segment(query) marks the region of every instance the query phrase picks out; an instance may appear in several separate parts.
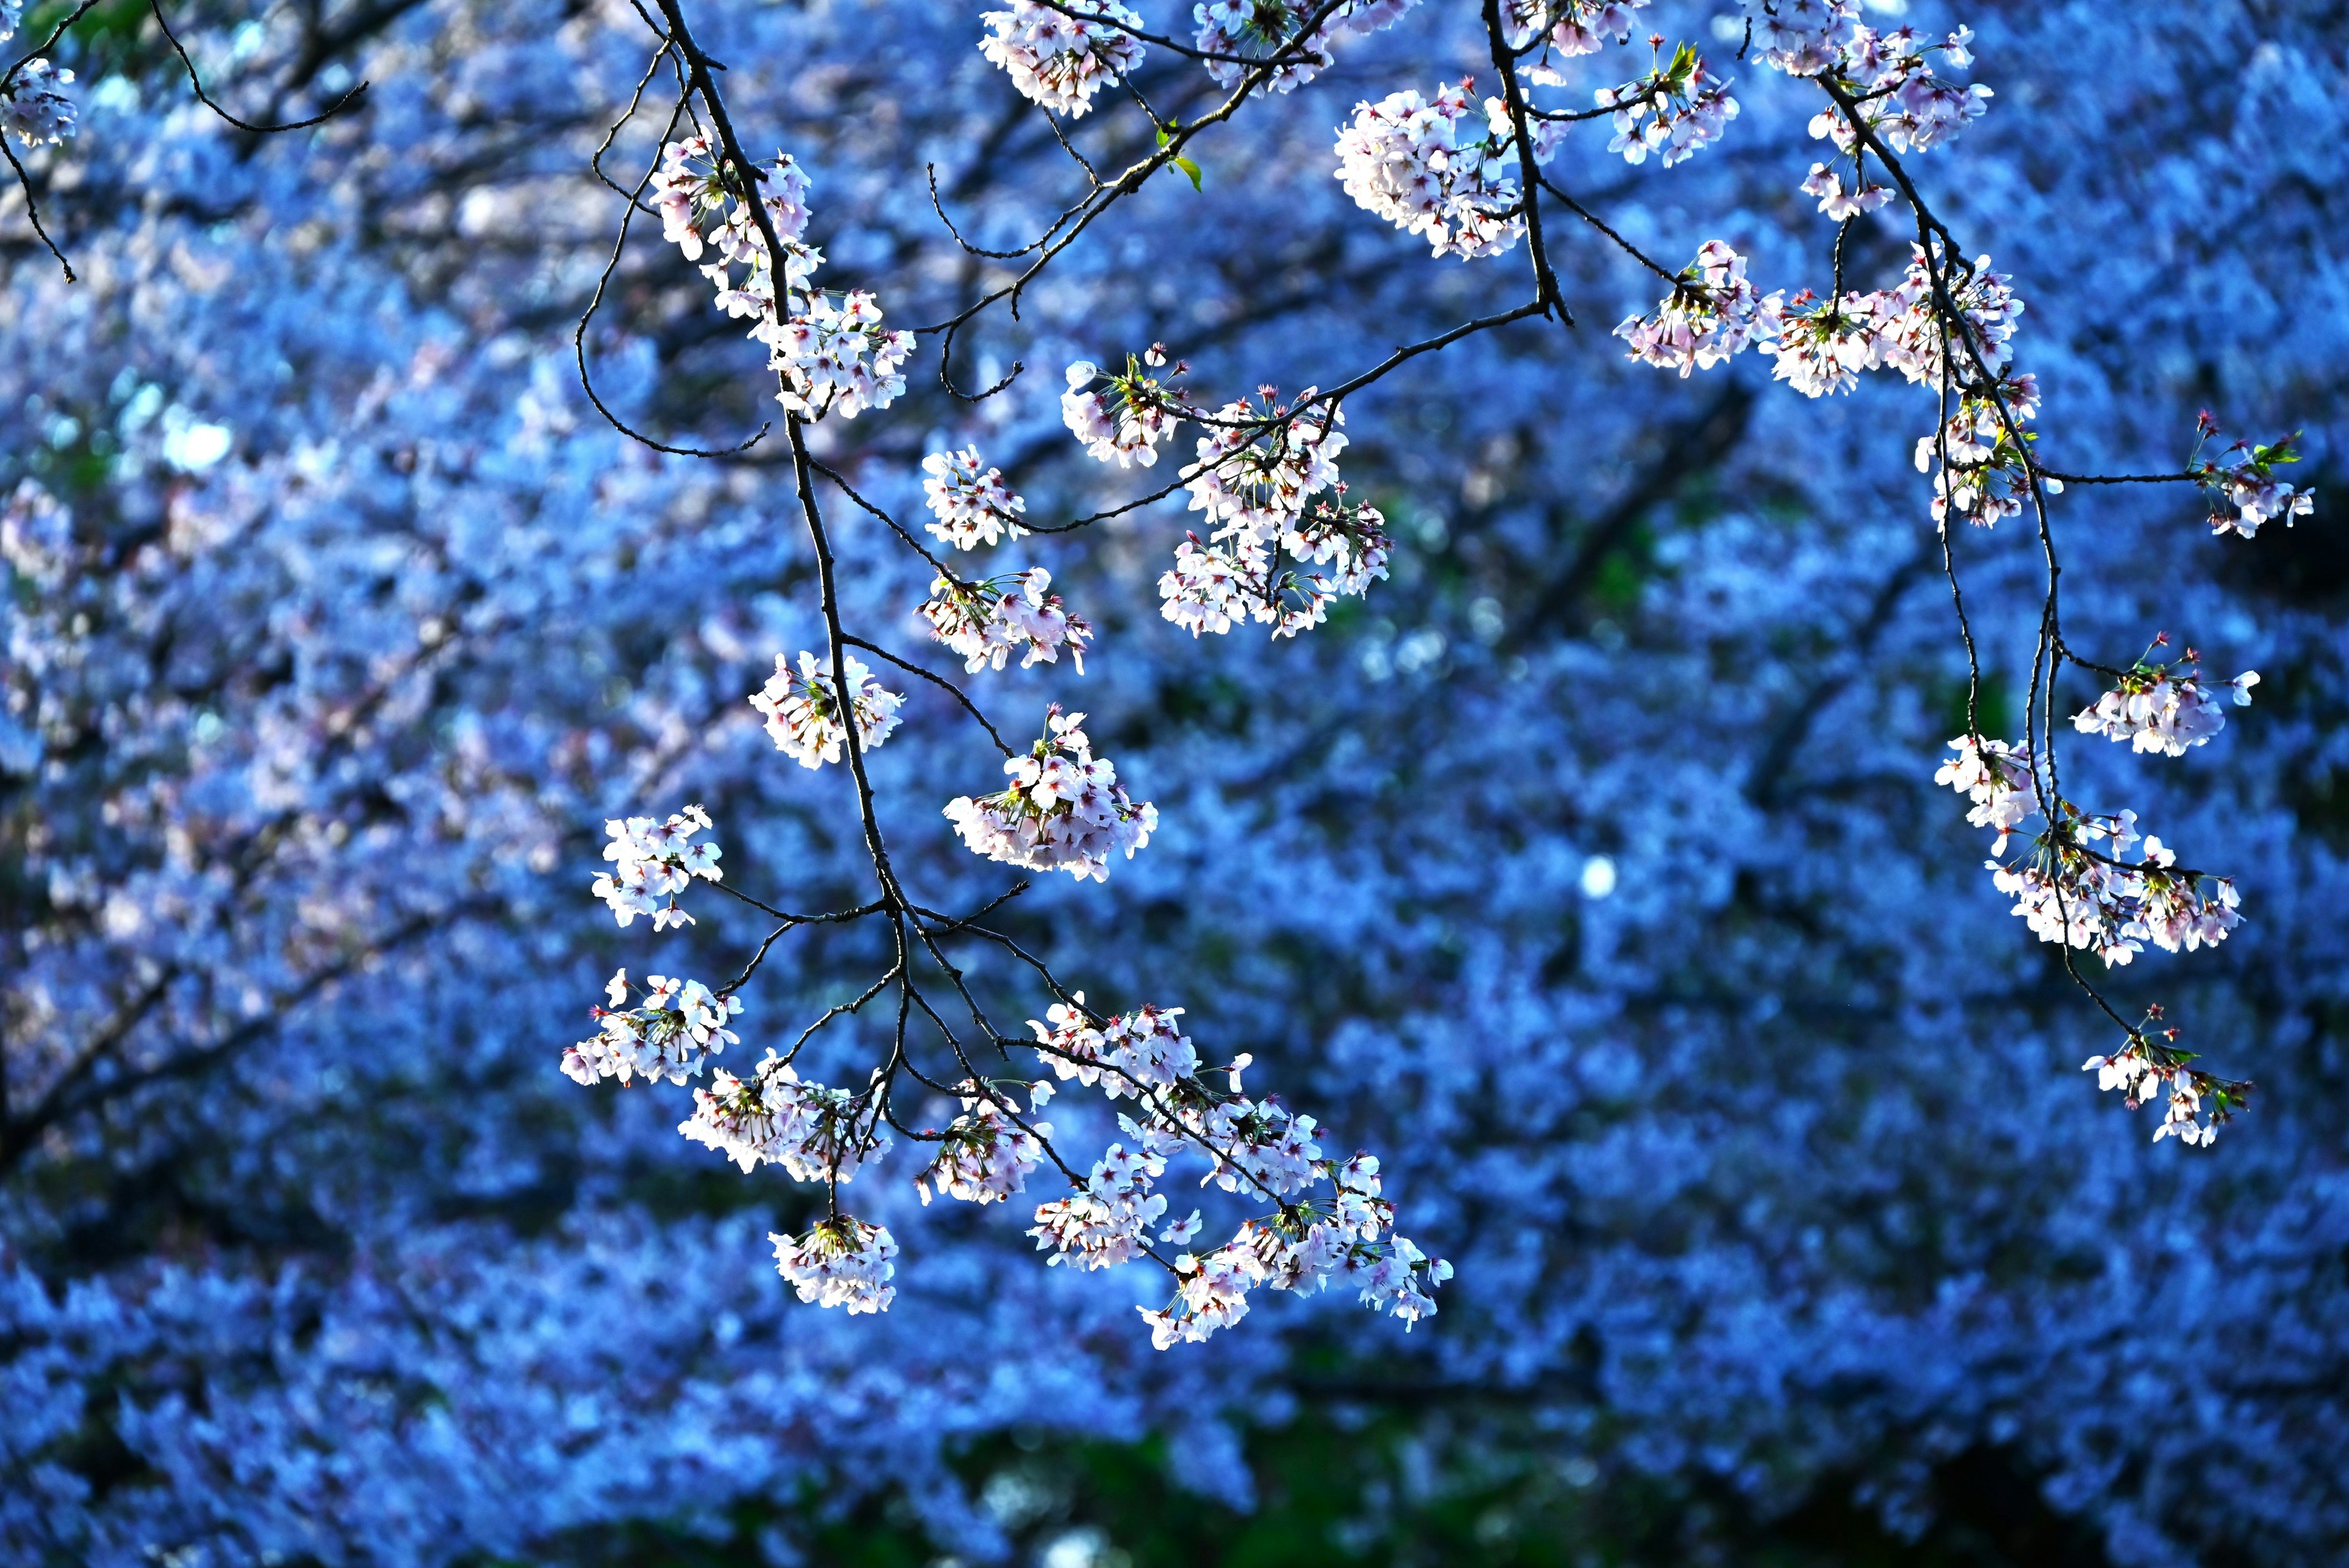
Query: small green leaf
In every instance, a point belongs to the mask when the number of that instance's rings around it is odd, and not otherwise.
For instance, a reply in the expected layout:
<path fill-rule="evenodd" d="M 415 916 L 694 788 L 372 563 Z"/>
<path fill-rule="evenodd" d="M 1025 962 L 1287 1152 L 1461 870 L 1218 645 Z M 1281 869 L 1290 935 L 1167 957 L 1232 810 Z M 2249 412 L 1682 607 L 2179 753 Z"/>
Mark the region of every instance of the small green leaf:
<path fill-rule="evenodd" d="M 1173 161 L 1174 165 L 1188 176 L 1195 191 L 1203 191 L 1202 172 L 1199 165 L 1186 157 L 1177 155 Z"/>

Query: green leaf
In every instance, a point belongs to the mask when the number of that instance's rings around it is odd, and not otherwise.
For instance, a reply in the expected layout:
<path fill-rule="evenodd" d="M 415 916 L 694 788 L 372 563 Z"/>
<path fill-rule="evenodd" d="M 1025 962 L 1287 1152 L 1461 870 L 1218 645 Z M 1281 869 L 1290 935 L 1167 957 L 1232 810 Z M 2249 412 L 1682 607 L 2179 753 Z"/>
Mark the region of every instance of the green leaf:
<path fill-rule="evenodd" d="M 1195 191 L 1203 190 L 1202 172 L 1199 165 L 1189 158 L 1178 155 L 1172 161 L 1174 165 L 1188 176 Z"/>

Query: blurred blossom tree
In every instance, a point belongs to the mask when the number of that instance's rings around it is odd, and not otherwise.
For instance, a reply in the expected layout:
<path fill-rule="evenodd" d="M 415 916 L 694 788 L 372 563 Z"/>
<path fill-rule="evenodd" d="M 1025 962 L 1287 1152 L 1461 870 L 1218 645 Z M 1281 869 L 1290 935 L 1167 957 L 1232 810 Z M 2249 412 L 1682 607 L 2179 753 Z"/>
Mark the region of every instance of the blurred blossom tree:
<path fill-rule="evenodd" d="M 2349 23 L 2325 5 L 1940 7 L 1920 0 L 1226 0 L 1137 12 L 1113 1 L 296 0 L 268 6 L 0 0 L 1 332 L 0 1544 L 28 1563 L 1002 1560 L 2329 1563 L 2349 1541 L 2344 1039 L 2349 1025 L 2349 576 L 2314 483 L 2342 451 L 2349 326 L 2338 244 Z M 2154 1136 L 2079 1090 L 2079 1057 Z"/>

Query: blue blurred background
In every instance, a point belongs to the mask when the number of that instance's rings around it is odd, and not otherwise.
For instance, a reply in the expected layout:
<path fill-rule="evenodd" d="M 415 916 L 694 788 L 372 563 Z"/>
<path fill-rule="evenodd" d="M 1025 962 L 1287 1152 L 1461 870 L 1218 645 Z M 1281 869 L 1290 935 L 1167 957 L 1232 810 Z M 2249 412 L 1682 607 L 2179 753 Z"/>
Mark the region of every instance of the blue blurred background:
<path fill-rule="evenodd" d="M 2231 434 L 2303 429 L 2318 514 L 2253 539 L 2213 539 L 2190 492 L 2075 490 L 2058 503 L 2068 637 L 2124 664 L 2158 630 L 2225 676 L 2257 669 L 2260 701 L 2182 759 L 2075 739 L 2066 781 L 2234 876 L 2248 923 L 2222 948 L 2112 975 L 2125 1009 L 2153 1001 L 2259 1096 L 2210 1151 L 2149 1141 L 2077 1064 L 2113 1043 L 1979 868 L 1988 839 L 1930 782 L 1962 718 L 1965 665 L 1911 460 L 1933 415 L 1904 385 L 1807 402 L 1751 358 L 1683 380 L 1627 363 L 1609 327 L 1657 287 L 1594 234 L 1553 237 L 1578 327 L 1528 322 L 1418 361 L 1349 407 L 1354 490 L 1384 508 L 1400 537 L 1392 577 L 1295 641 L 1174 628 L 1154 587 L 1186 522 L 1178 499 L 1000 556 L 1049 566 L 1101 631 L 1080 679 L 1066 665 L 975 678 L 1021 732 L 1050 700 L 1076 708 L 1164 826 L 1104 885 L 1040 888 L 1006 917 L 1110 1006 L 1177 1004 L 1202 1044 L 1376 1152 L 1404 1230 L 1457 1264 L 1440 1314 L 1408 1335 L 1325 1297 L 1272 1301 L 1205 1346 L 1150 1349 L 1136 1283 L 1041 1268 L 1017 1216 L 916 1201 L 905 1154 L 862 1179 L 856 1206 L 904 1246 L 891 1314 L 843 1319 L 792 1300 L 764 1234 L 815 1199 L 675 1136 L 681 1091 L 587 1091 L 557 1070 L 605 977 L 731 971 L 762 934 L 709 901 L 698 927 L 619 932 L 587 891 L 604 819 L 706 804 L 733 885 L 792 909 L 863 898 L 854 805 L 836 770 L 805 773 L 770 746 L 745 700 L 781 653 L 822 645 L 788 466 L 771 439 L 722 462 L 672 458 L 614 433 L 580 394 L 573 329 L 609 259 L 623 201 L 589 172 L 655 42 L 612 0 L 295 0 L 172 8 L 214 95 L 244 116 L 301 117 L 364 79 L 353 109 L 311 131 L 254 137 L 194 104 L 150 12 L 105 0 L 52 52 L 78 74 L 79 135 L 26 159 L 43 214 L 82 280 L 73 285 L 0 197 L 0 1557 L 22 1563 L 2324 1564 L 2349 1559 L 2349 19 L 2333 4 L 1872 4 L 1869 21 L 1977 31 L 1975 75 L 1998 96 L 1955 149 L 1913 161 L 1939 212 L 2028 302 L 2016 355 L 2044 389 L 2043 460 L 2065 470 L 2175 470 L 2209 406 Z M 1162 178 L 965 340 L 969 382 L 1027 372 L 975 409 L 916 363 L 903 400 L 815 432 L 818 453 L 882 504 L 918 513 L 919 458 L 975 441 L 1045 520 L 1138 493 L 1141 478 L 1087 463 L 1061 426 L 1060 367 L 1164 341 L 1205 394 L 1334 384 L 1397 344 L 1518 301 L 1524 256 L 1439 262 L 1351 203 L 1333 178 L 1333 130 L 1360 99 L 1489 69 L 1475 6 L 1430 0 L 1294 96 L 1253 106 L 1195 148 L 1203 183 Z M 896 325 L 934 321 L 1003 275 L 943 231 L 1020 244 L 1081 191 L 1044 121 L 978 57 L 979 8 L 916 0 L 700 1 L 746 139 L 790 150 L 814 181 L 810 237 Z M 1819 148 L 1800 85 L 1735 55 L 1743 24 L 1726 0 L 1640 13 L 1733 77 L 1744 111 L 1720 145 L 1668 171 L 1605 152 L 1601 129 L 1577 131 L 1555 172 L 1627 235 L 1675 263 L 1721 237 L 1767 288 L 1826 287 L 1833 228 L 1795 189 Z M 730 442 L 772 412 L 759 357 L 640 219 L 585 339 L 605 400 L 641 430 Z M 874 760 L 900 865 L 940 906 L 982 901 L 1008 881 L 954 844 L 938 807 L 996 777 L 994 753 L 934 691 Z M 1989 680 L 1987 727 L 2013 733 L 2039 605 L 2036 542 L 2013 524 L 1955 541 Z M 739 1025 L 752 1059 L 885 965 L 876 938 L 803 932 L 778 947 Z M 856 622 L 915 653 L 926 585 L 876 523 L 833 518 Z M 657 72 L 605 165 L 625 188 L 651 166 L 676 87 Z M 1852 235 L 1853 286 L 1894 279 L 1909 244 L 1889 213 Z M 1213 101 L 1205 75 L 1162 50 L 1139 78 L 1163 115 Z M 1115 165 L 1148 145 L 1131 108 L 1080 123 L 1079 147 Z M 1009 1019 L 1049 1000 L 1007 967 L 974 981 Z M 1645 47 L 1580 64 L 1573 96 L 1645 68 Z M 838 1071 L 883 1024 L 820 1048 Z"/>

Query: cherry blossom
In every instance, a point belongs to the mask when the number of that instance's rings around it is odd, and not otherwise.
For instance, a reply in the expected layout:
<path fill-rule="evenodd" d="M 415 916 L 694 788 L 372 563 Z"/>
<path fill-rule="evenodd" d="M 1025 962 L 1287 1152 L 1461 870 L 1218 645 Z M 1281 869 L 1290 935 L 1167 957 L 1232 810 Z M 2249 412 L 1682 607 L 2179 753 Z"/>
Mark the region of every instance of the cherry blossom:
<path fill-rule="evenodd" d="M 1645 9 L 1650 0 L 1511 0 L 1505 12 L 1511 45 L 1522 50 L 1547 32 L 1547 49 L 1567 58 L 1597 53 L 1608 41 L 1621 43 L 1629 39 L 1637 12 Z M 1539 61 L 1528 69 L 1528 78 L 1543 85 L 1557 85 L 1557 72 Z"/>
<path fill-rule="evenodd" d="M 1036 1123 L 1032 1128 L 1021 1126 L 991 1092 L 973 1093 L 974 1085 L 966 1083 L 961 1099 L 963 1111 L 942 1134 L 937 1154 L 916 1182 L 925 1206 L 930 1202 L 933 1187 L 948 1197 L 982 1205 L 1005 1199 L 1024 1189 L 1025 1180 L 1044 1156 L 1043 1139 L 1051 1136 L 1050 1124 Z"/>
<path fill-rule="evenodd" d="M 2148 1029 L 2132 1030 L 2129 1044 L 2118 1053 L 2091 1056 L 2082 1069 L 2097 1073 L 2099 1090 L 2123 1092 L 2127 1107 L 2133 1110 L 2159 1099 L 2164 1103 L 2164 1116 L 2152 1137 L 2155 1143 L 2171 1136 L 2188 1147 L 2213 1145 L 2219 1129 L 2242 1103 L 2251 1085 L 2224 1081 L 2189 1064 L 2193 1054 L 2175 1048 L 2179 1031 L 2168 1027 L 2157 1033 Z M 2161 1017 L 2158 1006 L 2148 1013 L 2148 1023 Z M 2206 1116 L 2202 1103 L 2206 1096 L 2214 1102 Z"/>
<path fill-rule="evenodd" d="M 887 1229 L 843 1214 L 818 1222 L 802 1239 L 771 1232 L 778 1272 L 797 1290 L 801 1300 L 826 1307 L 843 1307 L 849 1315 L 885 1312 L 897 1293 L 891 1283 L 898 1246 Z"/>
<path fill-rule="evenodd" d="M 2203 457 L 2201 448 L 2220 428 L 2206 410 L 2199 418 L 2197 449 L 2188 466 L 2188 473 L 2223 507 L 2231 505 L 2238 509 L 2233 516 L 2215 509 L 2209 519 L 2214 535 L 2254 537 L 2261 524 L 2280 515 L 2290 527 L 2296 517 L 2312 514 L 2315 492 L 2282 481 L 2274 474 L 2278 466 L 2301 461 L 2292 435 L 2266 446 L 2239 439 L 2214 459 Z"/>
<path fill-rule="evenodd" d="M 677 1128 L 687 1139 L 705 1145 L 733 1159 L 746 1174 L 762 1163 L 781 1165 L 793 1179 L 810 1182 L 851 1180 L 863 1163 L 878 1158 L 889 1147 L 889 1139 L 875 1130 L 864 1099 L 846 1091 L 801 1080 L 792 1065 L 770 1050 L 746 1083 L 723 1068 L 713 1070 L 710 1087 L 694 1089 L 694 1113 Z"/>
<path fill-rule="evenodd" d="M 1267 536 L 1282 531 L 1305 510 L 1309 499 L 1338 482 L 1337 457 L 1348 444 L 1342 412 L 1334 408 L 1312 409 L 1313 388 L 1308 388 L 1292 405 L 1276 403 L 1273 388 L 1260 388 L 1258 406 L 1237 400 L 1221 407 L 1195 445 L 1196 461 L 1185 470 L 1190 509 L 1204 513 L 1219 539 L 1240 532 Z"/>
<path fill-rule="evenodd" d="M 610 838 L 602 857 L 615 863 L 612 871 L 596 877 L 591 891 L 612 909 L 618 925 L 626 929 L 637 914 L 651 914 L 656 931 L 670 925 L 693 924 L 692 917 L 679 909 L 675 898 L 697 877 L 716 882 L 723 879 L 717 863 L 723 852 L 713 839 L 693 844 L 694 836 L 712 826 L 708 813 L 696 804 L 661 822 L 648 816 L 606 820 L 605 830 Z"/>
<path fill-rule="evenodd" d="M 625 969 L 616 971 L 605 991 L 610 1006 L 592 1009 L 602 1032 L 565 1049 L 562 1061 L 564 1074 L 585 1086 L 609 1077 L 626 1085 L 635 1077 L 681 1085 L 699 1074 L 706 1059 L 740 1040 L 726 1023 L 742 1011 L 740 998 L 730 993 L 714 993 L 699 981 L 648 974 L 640 1004 L 626 1007 L 630 990 Z"/>
<path fill-rule="evenodd" d="M 1800 188 L 1805 193 L 1818 197 L 1820 213 L 1839 223 L 1873 212 L 1892 200 L 1894 193 L 1889 186 L 1867 182 L 1856 175 L 1852 187 L 1847 191 L 1842 175 L 1824 163 L 1815 162 Z"/>
<path fill-rule="evenodd" d="M 936 520 L 925 525 L 938 540 L 966 551 L 1027 535 L 1019 519 L 1025 513 L 1025 500 L 1009 489 L 999 468 L 983 467 L 976 447 L 928 454 L 923 461 L 925 498 Z"/>
<path fill-rule="evenodd" d="M 24 62 L 13 73 L 13 78 L 0 91 L 0 127 L 14 134 L 24 146 L 61 145 L 77 135 L 77 106 L 63 89 L 75 81 L 72 70 L 56 68 L 47 58 L 36 57 Z"/>
<path fill-rule="evenodd" d="M 968 847 L 987 858 L 1038 871 L 1064 870 L 1081 879 L 1106 880 L 1110 856 L 1122 850 L 1128 859 L 1148 842 L 1158 823 L 1154 805 L 1131 801 L 1109 760 L 1095 758 L 1082 729 L 1083 713 L 1063 713 L 1056 703 L 1048 711 L 1047 732 L 1027 755 L 1007 759 L 1003 769 L 1013 780 L 1002 793 L 980 797 L 958 796 L 945 808 Z"/>
<path fill-rule="evenodd" d="M 775 672 L 748 701 L 765 717 L 765 728 L 779 750 L 810 770 L 840 761 L 846 735 L 830 668 L 815 652 L 802 650 L 796 670 L 785 656 L 777 655 Z M 883 688 L 868 669 L 853 655 L 843 655 L 842 661 L 854 698 L 860 749 L 868 752 L 880 747 L 897 728 L 904 698 Z"/>
<path fill-rule="evenodd" d="M 1157 443 L 1171 437 L 1179 421 L 1180 399 L 1143 370 L 1164 363 L 1164 350 L 1154 346 L 1144 357 L 1129 356 L 1124 374 L 1106 374 L 1090 360 L 1072 363 L 1066 371 L 1067 389 L 1061 400 L 1064 421 L 1095 461 L 1125 467 L 1154 465 Z"/>
<path fill-rule="evenodd" d="M 1745 0 L 1744 9 L 1752 28 L 1753 49 L 1764 62 L 1792 76 L 1804 77 L 1818 76 L 1841 63 L 1843 50 L 1857 28 L 1857 9 L 1848 0 Z"/>
<path fill-rule="evenodd" d="M 1078 0 L 1062 10 L 1025 0 L 1011 0 L 1009 9 L 983 13 L 980 18 L 988 30 L 980 46 L 985 57 L 1005 71 L 1022 96 L 1053 112 L 1078 119 L 1088 111 L 1097 92 L 1133 74 L 1146 50 L 1131 30 L 1143 27 L 1142 17 L 1115 0 Z"/>
<path fill-rule="evenodd" d="M 1175 1022 L 1185 1010 L 1145 1006 L 1110 1019 L 1097 1028 L 1083 1007 L 1084 994 L 1080 991 L 1070 1003 L 1056 1003 L 1047 1010 L 1048 1023 L 1030 1021 L 1040 1044 L 1039 1054 L 1059 1078 L 1101 1088 L 1112 1101 L 1125 1094 L 1168 1088 L 1198 1072 L 1200 1062 L 1195 1048 Z"/>
<path fill-rule="evenodd" d="M 1278 47 L 1292 40 L 1321 7 L 1304 0 L 1202 0 L 1193 7 L 1198 49 L 1212 56 L 1257 59 L 1269 58 Z M 1366 35 L 1393 24 L 1413 7 L 1418 0 L 1345 0 L 1269 77 L 1266 85 L 1272 92 L 1286 93 L 1309 83 L 1333 63 L 1330 49 L 1336 40 L 1350 34 Z M 1209 75 L 1220 87 L 1237 86 L 1250 67 L 1237 59 L 1215 57 L 1203 62 Z"/>
<path fill-rule="evenodd" d="M 1739 104 L 1729 93 L 1730 81 L 1713 76 L 1695 49 L 1682 43 L 1668 62 L 1659 64 L 1643 80 L 1594 91 L 1594 99 L 1599 109 L 1611 109 L 1615 134 L 1607 146 L 1636 167 L 1652 153 L 1667 168 L 1689 159 L 1724 134 L 1728 121 L 1739 115 Z"/>
<path fill-rule="evenodd" d="M 1120 1117 L 1136 1147 L 1112 1143 L 1081 1188 L 1068 1196 L 1038 1205 L 1029 1234 L 1036 1238 L 1039 1251 L 1049 1251 L 1048 1265 L 1066 1264 L 1074 1270 L 1092 1271 L 1113 1267 L 1144 1256 L 1148 1250 L 1147 1231 L 1165 1214 L 1167 1199 L 1151 1188 L 1165 1168 L 1165 1155 L 1132 1118 Z"/>
<path fill-rule="evenodd" d="M 1524 231 L 1523 219 L 1514 213 L 1519 199 L 1505 112 L 1469 137 L 1463 128 L 1473 124 L 1469 80 L 1423 96 L 1413 89 L 1392 93 L 1376 104 L 1358 103 L 1353 122 L 1340 130 L 1337 143 L 1338 178 L 1358 204 L 1411 234 L 1425 235 L 1434 255 L 1457 255 L 1464 260 L 1500 254 L 1513 247 Z"/>
<path fill-rule="evenodd" d="M 2002 856 L 2011 834 L 2038 809 L 2030 758 L 2022 747 L 1977 736 L 1960 736 L 1948 743 L 1959 754 L 1942 764 L 1932 780 L 1970 796 L 1972 806 L 1967 820 L 1973 826 L 1992 827 L 1998 835 L 1992 853 Z"/>
<path fill-rule="evenodd" d="M 1682 272 L 1672 293 L 1660 301 L 1656 315 L 1629 317 L 1614 331 L 1630 345 L 1629 357 L 1662 369 L 1677 369 L 1682 376 L 1723 362 L 1754 343 L 1768 343 L 1778 332 L 1784 295 L 1764 295 L 1746 278 L 1746 260 L 1721 241 L 1709 241 L 1700 247 L 1696 259 Z"/>
<path fill-rule="evenodd" d="M 1055 663 L 1065 646 L 1079 674 L 1083 672 L 1083 654 L 1094 633 L 1083 617 L 1067 609 L 1059 596 L 1050 593 L 1050 572 L 1039 566 L 1022 572 L 968 584 L 943 575 L 935 579 L 920 611 L 936 639 L 965 659 L 966 670 L 1003 670 L 1011 652 L 1020 652 L 1023 670 L 1040 662 Z"/>
<path fill-rule="evenodd" d="M 2220 697 L 2202 685 L 2197 656 L 2189 649 L 2184 659 L 2171 665 L 2155 665 L 2140 660 L 2092 706 L 2075 716 L 2075 728 L 2085 733 L 2100 733 L 2116 742 L 2128 741 L 2135 752 L 2182 755 L 2189 748 L 2204 745 L 2226 726 Z M 2249 706 L 2261 676 L 2255 671 L 2246 671 L 2216 690 L 2230 693 L 2234 706 Z"/>

